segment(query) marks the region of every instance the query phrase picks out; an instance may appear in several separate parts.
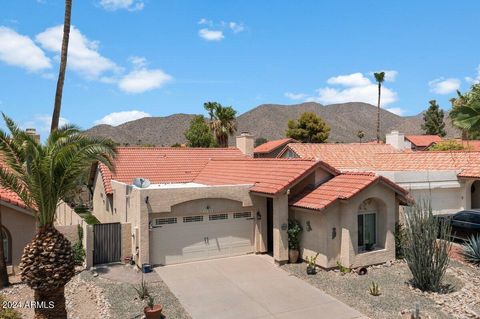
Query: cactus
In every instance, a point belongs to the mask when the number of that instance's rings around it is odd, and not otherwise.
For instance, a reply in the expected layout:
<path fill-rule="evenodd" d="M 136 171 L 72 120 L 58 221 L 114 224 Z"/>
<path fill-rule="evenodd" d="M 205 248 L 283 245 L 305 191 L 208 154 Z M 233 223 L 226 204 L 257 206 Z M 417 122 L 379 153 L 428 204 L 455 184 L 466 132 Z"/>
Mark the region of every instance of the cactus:
<path fill-rule="evenodd" d="M 370 295 L 375 296 L 379 296 L 380 294 L 380 292 L 378 284 L 372 281 L 371 286 L 370 284 L 369 291 Z"/>

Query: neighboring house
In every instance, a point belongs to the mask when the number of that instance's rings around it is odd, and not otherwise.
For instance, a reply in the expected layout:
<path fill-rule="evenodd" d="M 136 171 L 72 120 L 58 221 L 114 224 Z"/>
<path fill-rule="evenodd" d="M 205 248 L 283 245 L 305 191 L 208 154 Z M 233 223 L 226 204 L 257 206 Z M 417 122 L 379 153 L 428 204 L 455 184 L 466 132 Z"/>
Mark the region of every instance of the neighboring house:
<path fill-rule="evenodd" d="M 276 263 L 285 263 L 288 259 L 288 219 L 293 217 L 300 220 L 304 229 L 301 242 L 302 258 L 319 254 L 317 263 L 324 268 L 335 267 L 338 262 L 352 267 L 382 263 L 395 258 L 394 232 L 400 206 L 408 202 L 408 192 L 385 178 L 368 173 L 342 173 L 324 162 L 310 159 L 254 159 L 244 154 L 253 154 L 253 135 L 243 134 L 237 138 L 238 148 L 212 149 L 186 148 L 162 148 L 120 147 L 114 161 L 115 170 L 111 172 L 101 164 L 94 168 L 91 180 L 93 191 L 93 214 L 103 223 L 120 222 L 130 224 L 131 233 L 130 240 L 131 254 L 138 265 L 145 263 L 164 265 L 252 253 L 271 253 Z M 132 185 L 135 177 L 147 178 L 151 183 Z M 374 251 L 365 251 L 369 243 L 376 245 Z"/>
<path fill-rule="evenodd" d="M 282 139 L 269 141 L 254 148 L 254 157 L 257 158 L 273 158 L 277 157 L 277 156 L 284 147 L 286 145 L 289 143 L 298 142 L 292 138 L 284 138 L 286 139 Z"/>
<path fill-rule="evenodd" d="M 397 131 L 393 131 L 386 135 L 386 144 L 392 145 L 395 148 L 399 150 L 405 150 L 422 151 L 427 149 L 434 144 L 443 141 L 441 137 L 437 135 L 405 135 Z"/>
<path fill-rule="evenodd" d="M 480 208 L 480 152 L 470 151 L 399 151 L 390 145 L 360 144 L 305 144 L 293 143 L 287 145 L 278 157 L 291 158 L 311 158 L 323 161 L 341 171 L 369 171 L 388 178 L 405 189 L 409 190 L 413 198 L 429 200 L 435 213 L 453 213 L 463 209 Z"/>
<path fill-rule="evenodd" d="M 36 230 L 36 219 L 34 213 L 29 209 L 26 206 L 20 198 L 14 193 L 0 187 L 0 212 L 3 229 L 3 244 L 7 265 L 8 274 L 17 273 L 24 247 L 31 241 L 35 234 Z"/>

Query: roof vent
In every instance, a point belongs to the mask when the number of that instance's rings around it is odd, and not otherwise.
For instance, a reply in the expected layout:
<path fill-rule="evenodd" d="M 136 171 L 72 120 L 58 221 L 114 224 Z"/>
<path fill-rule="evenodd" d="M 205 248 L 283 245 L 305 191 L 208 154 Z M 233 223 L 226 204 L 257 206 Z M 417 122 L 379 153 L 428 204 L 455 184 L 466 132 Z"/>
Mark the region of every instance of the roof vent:
<path fill-rule="evenodd" d="M 148 188 L 151 184 L 149 180 L 145 178 L 134 178 L 133 181 L 133 185 L 134 185 L 139 188 Z"/>

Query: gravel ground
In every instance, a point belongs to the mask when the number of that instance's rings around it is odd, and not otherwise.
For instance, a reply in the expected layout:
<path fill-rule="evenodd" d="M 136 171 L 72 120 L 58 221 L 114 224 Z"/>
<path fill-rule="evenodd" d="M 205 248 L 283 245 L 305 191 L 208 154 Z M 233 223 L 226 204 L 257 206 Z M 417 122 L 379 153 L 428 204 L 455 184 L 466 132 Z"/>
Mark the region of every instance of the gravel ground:
<path fill-rule="evenodd" d="M 112 318 L 121 319 L 144 318 L 143 310 L 145 306 L 145 302 L 139 299 L 134 288 L 136 285 L 130 283 L 115 281 L 98 276 L 96 278 L 90 271 L 86 271 L 81 274 L 82 279 L 88 282 L 91 282 L 101 289 L 103 295 L 111 306 L 110 311 Z M 148 282 L 149 293 L 154 297 L 155 301 L 163 305 L 163 310 L 162 314 L 169 319 L 187 319 L 191 318 L 177 299 L 162 280 L 159 279 L 154 282 Z"/>
<path fill-rule="evenodd" d="M 413 290 L 407 282 L 412 278 L 405 262 L 396 262 L 389 266 L 379 266 L 369 267 L 367 275 L 362 276 L 352 273 L 343 275 L 337 271 L 319 271 L 316 275 L 310 276 L 306 274 L 306 264 L 287 264 L 281 268 L 304 280 L 372 318 L 409 318 L 406 314 L 402 317 L 402 314 L 414 309 L 418 302 L 422 318 L 451 318 L 452 316 L 442 311 L 442 305 L 438 305 L 431 296 Z M 448 271 L 445 282 L 453 287 L 453 292 L 462 290 L 464 283 L 452 271 Z M 370 296 L 368 289 L 372 281 L 378 283 L 381 292 L 381 296 Z"/>

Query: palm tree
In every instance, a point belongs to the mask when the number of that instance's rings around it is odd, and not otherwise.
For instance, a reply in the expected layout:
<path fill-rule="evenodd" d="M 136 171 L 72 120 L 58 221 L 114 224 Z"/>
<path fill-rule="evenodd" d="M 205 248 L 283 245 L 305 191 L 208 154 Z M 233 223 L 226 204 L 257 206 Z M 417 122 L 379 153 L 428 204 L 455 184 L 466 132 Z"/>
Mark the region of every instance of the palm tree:
<path fill-rule="evenodd" d="M 65 125 L 52 132 L 43 145 L 18 127 L 12 119 L 3 114 L 7 130 L 0 129 L 0 155 L 3 159 L 3 164 L 0 168 L 0 186 L 16 193 L 29 208 L 36 211 L 37 225 L 37 233 L 32 240 L 24 249 L 20 265 L 22 281 L 34 289 L 35 302 L 44 302 L 47 306 L 52 302 L 56 305 L 52 308 L 35 308 L 35 318 L 66 318 L 64 286 L 74 275 L 74 260 L 70 242 L 53 226 L 56 208 L 60 201 L 77 188 L 78 177 L 94 162 L 100 162 L 111 168 L 112 164 L 111 160 L 115 155 L 114 143 L 110 140 L 88 137 L 82 134 L 78 128 L 72 125 Z"/>
<path fill-rule="evenodd" d="M 65 0 L 64 26 L 61 53 L 61 59 L 59 73 L 56 90 L 54 107 L 51 125 L 51 131 L 58 129 L 60 116 L 61 107 L 64 83 L 66 70 L 68 49 L 70 30 L 71 12 L 72 4 L 72 0 Z"/>
<path fill-rule="evenodd" d="M 359 130 L 357 133 L 357 135 L 358 139 L 359 137 L 360 143 L 362 143 L 362 139 L 363 139 L 365 135 L 363 131 L 364 130 Z"/>
<path fill-rule="evenodd" d="M 236 132 L 237 128 L 236 120 L 235 118 L 236 112 L 231 106 L 225 107 L 219 103 L 215 102 L 204 102 L 204 108 L 209 112 L 210 120 L 209 125 L 214 135 L 216 140 L 219 147 L 228 147 L 228 137 Z"/>
<path fill-rule="evenodd" d="M 377 108 L 378 106 L 377 113 L 377 143 L 380 143 L 380 111 L 381 103 L 380 105 L 381 99 L 381 91 L 382 83 L 384 82 L 385 78 L 385 72 L 375 72 L 374 75 L 375 79 L 378 84 L 378 99 Z"/>
<path fill-rule="evenodd" d="M 455 126 L 459 128 L 463 131 L 468 134 L 473 132 L 474 133 L 480 131 L 480 101 L 474 100 L 469 103 L 459 105 L 452 110 L 450 114 L 452 121 Z"/>

